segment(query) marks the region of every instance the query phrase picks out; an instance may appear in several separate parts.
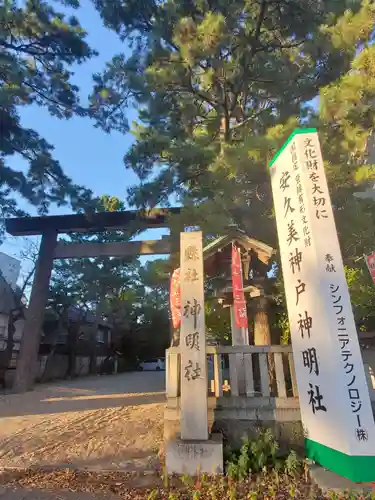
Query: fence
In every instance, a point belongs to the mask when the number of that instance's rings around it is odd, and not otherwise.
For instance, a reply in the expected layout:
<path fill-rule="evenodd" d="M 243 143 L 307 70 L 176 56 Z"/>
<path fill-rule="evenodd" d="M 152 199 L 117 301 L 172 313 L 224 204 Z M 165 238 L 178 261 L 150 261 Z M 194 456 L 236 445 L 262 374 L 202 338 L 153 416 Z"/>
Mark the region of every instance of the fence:
<path fill-rule="evenodd" d="M 294 398 L 298 397 L 292 350 L 290 346 L 231 346 L 207 347 L 208 396 L 219 398 L 245 396 L 249 398 L 254 397 L 276 397 L 277 399 Z M 180 394 L 180 354 L 178 346 L 167 350 L 167 398 L 178 398 Z"/>
<path fill-rule="evenodd" d="M 279 438 L 291 442 L 291 434 L 298 434 L 297 440 L 301 441 L 301 430 L 299 404 L 292 351 L 291 346 L 272 345 L 272 346 L 207 346 L 207 365 L 208 383 L 207 387 L 209 428 L 219 427 L 235 442 L 242 434 L 252 432 L 255 426 L 264 425 L 272 428 Z M 164 438 L 168 439 L 179 433 L 180 409 L 180 352 L 177 346 L 166 351 L 166 387 L 167 401 L 165 414 Z"/>

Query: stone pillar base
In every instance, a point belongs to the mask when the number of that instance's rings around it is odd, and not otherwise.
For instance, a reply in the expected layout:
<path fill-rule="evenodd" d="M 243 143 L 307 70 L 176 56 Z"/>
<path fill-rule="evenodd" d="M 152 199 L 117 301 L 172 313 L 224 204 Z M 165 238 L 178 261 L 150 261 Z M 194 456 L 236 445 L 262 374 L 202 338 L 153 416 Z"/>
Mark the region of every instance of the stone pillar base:
<path fill-rule="evenodd" d="M 186 474 L 193 476 L 203 473 L 210 474 L 223 474 L 223 445 L 222 434 L 211 434 L 208 440 L 188 441 L 178 438 L 170 440 L 166 443 L 166 468 L 168 474 Z"/>

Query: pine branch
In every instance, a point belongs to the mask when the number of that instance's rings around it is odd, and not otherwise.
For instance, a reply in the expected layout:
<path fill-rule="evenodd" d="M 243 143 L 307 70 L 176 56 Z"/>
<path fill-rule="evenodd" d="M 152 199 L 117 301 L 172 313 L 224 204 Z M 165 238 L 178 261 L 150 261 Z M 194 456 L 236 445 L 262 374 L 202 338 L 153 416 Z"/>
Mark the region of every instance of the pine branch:
<path fill-rule="evenodd" d="M 192 76 L 190 73 L 189 81 L 187 85 L 188 89 L 196 96 L 207 103 L 208 104 L 213 108 L 216 106 L 214 105 L 223 104 L 218 101 L 203 94 L 199 91 L 197 90 L 193 87 L 191 77 Z"/>
<path fill-rule="evenodd" d="M 74 106 L 74 107 L 56 100 L 46 95 L 35 86 L 29 82 L 28 81 L 24 81 L 23 83 L 30 88 L 43 99 L 64 109 L 68 110 L 72 112 L 87 112 L 88 110 L 80 106 Z"/>
<path fill-rule="evenodd" d="M 261 31 L 261 29 L 265 16 L 267 8 L 267 4 L 266 0 L 262 0 L 262 2 L 258 19 L 257 24 L 254 35 L 254 41 L 252 51 L 252 58 L 255 54 L 256 46 L 256 44 L 258 44 Z"/>
<path fill-rule="evenodd" d="M 21 299 L 24 294 L 25 291 L 35 271 L 36 267 L 36 261 L 25 279 L 20 291 Z"/>
<path fill-rule="evenodd" d="M 232 131 L 240 128 L 248 123 L 252 120 L 256 119 L 258 117 L 264 112 L 265 108 L 264 106 L 260 111 L 248 117 L 244 120 L 243 121 L 232 126 L 231 129 Z"/>
<path fill-rule="evenodd" d="M 14 43 L 9 43 L 4 40 L 0 40 L 0 45 L 7 49 L 12 50 L 18 53 L 23 53 L 34 57 L 37 56 L 45 56 L 62 57 L 75 56 L 71 51 L 67 52 L 60 52 L 62 51 L 57 52 L 49 50 L 49 48 L 43 50 L 38 48 L 38 47 L 35 43 L 15 45 Z M 35 50 L 30 50 L 33 48 Z"/>

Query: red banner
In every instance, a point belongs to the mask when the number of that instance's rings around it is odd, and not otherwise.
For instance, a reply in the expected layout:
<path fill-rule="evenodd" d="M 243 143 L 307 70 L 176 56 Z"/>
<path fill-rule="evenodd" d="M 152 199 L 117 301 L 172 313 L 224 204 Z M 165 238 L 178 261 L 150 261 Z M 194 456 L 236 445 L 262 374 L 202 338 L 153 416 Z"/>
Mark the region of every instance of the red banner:
<path fill-rule="evenodd" d="M 375 286 L 375 250 L 373 253 L 367 256 L 365 256 L 367 265 L 373 282 Z"/>
<path fill-rule="evenodd" d="M 239 328 L 248 328 L 248 323 L 246 303 L 245 297 L 243 289 L 242 266 L 239 249 L 234 245 L 232 245 L 232 279 L 233 297 L 236 326 Z"/>
<path fill-rule="evenodd" d="M 172 318 L 173 328 L 179 328 L 181 321 L 181 300 L 180 277 L 180 267 L 173 272 L 171 279 L 170 288 L 170 305 Z"/>

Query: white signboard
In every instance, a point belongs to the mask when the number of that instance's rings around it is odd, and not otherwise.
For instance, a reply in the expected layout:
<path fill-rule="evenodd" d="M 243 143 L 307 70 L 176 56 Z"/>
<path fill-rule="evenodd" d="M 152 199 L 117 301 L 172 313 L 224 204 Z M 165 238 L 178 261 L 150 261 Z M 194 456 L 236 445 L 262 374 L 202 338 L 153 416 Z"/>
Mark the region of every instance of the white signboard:
<path fill-rule="evenodd" d="M 202 232 L 183 232 L 181 236 L 180 252 L 181 256 L 181 323 L 180 342 L 181 364 L 181 438 L 185 440 L 208 440 L 207 393 L 207 367 L 205 333 L 204 290 Z"/>
<path fill-rule="evenodd" d="M 19 260 L 4 253 L 0 252 L 0 274 L 14 290 L 19 276 L 20 270 L 20 266 L 21 264 Z"/>
<path fill-rule="evenodd" d="M 271 166 L 272 185 L 283 273 L 302 418 L 306 434 L 306 447 L 307 455 L 322 465 L 354 481 L 375 481 L 375 427 L 360 349 L 330 199 L 318 137 L 315 128 L 295 131 L 272 161 Z"/>

